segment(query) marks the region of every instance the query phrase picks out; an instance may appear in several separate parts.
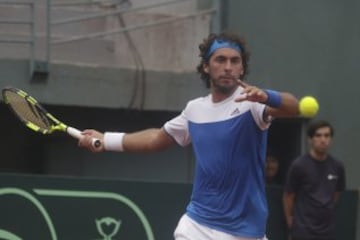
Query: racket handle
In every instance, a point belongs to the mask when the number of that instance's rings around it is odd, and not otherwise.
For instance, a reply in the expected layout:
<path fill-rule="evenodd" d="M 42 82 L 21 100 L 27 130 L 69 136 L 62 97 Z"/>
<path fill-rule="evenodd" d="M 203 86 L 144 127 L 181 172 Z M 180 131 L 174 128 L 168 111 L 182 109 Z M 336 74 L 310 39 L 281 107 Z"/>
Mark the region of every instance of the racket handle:
<path fill-rule="evenodd" d="M 67 129 L 66 130 L 68 134 L 75 138 L 79 139 L 83 138 L 83 134 L 82 136 L 81 131 L 75 128 L 71 127 L 67 127 Z M 95 138 L 93 138 L 92 141 L 92 145 L 96 148 L 97 148 L 101 146 L 101 141 L 99 139 Z"/>

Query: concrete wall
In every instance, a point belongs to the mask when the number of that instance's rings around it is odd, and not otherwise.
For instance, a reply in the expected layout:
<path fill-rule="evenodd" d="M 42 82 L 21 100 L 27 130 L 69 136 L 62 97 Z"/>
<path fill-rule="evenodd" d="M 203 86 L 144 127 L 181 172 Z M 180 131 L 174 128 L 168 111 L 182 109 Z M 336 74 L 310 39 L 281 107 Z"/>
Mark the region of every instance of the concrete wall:
<path fill-rule="evenodd" d="M 45 1 L 36 1 L 34 22 L 35 22 L 34 62 L 36 67 L 48 66 L 49 74 L 45 80 L 36 78 L 36 84 L 30 81 L 30 63 L 31 45 L 25 44 L 0 43 L 1 59 L 4 63 L 7 77 L 0 81 L 0 86 L 13 85 L 28 91 L 37 96 L 41 102 L 52 104 L 114 108 L 126 108 L 168 110 L 181 110 L 187 100 L 200 92 L 204 92 L 195 72 L 195 68 L 198 61 L 197 52 L 198 43 L 210 32 L 211 14 L 201 15 L 151 27 L 141 28 L 127 33 L 111 34 L 101 37 L 60 44 L 56 41 L 61 41 L 93 34 L 116 31 L 123 28 L 137 26 L 186 15 L 197 12 L 204 8 L 204 1 L 198 8 L 198 1 L 191 0 L 179 1 L 175 4 L 169 4 L 159 7 L 116 15 L 59 25 L 55 23 L 60 21 L 135 8 L 159 3 L 159 1 L 131 1 L 132 5 L 120 4 L 115 5 L 100 1 L 96 5 L 63 6 L 61 1 L 53 2 L 50 20 L 47 16 Z M 29 40 L 32 35 L 29 26 L 9 24 L 0 24 L 1 33 L 0 40 L 18 39 Z M 23 20 L 31 20 L 30 8 L 19 5 L 0 5 L 0 13 L 2 19 Z M 51 23 L 51 43 L 47 49 L 46 28 L 48 19 Z M 171 87 L 175 87 L 177 95 L 167 90 Z M 83 96 L 82 91 L 91 92 L 90 96 Z M 44 62 L 48 53 L 51 62 Z M 189 88 L 195 91 L 188 91 L 188 84 L 193 85 Z M 92 96 L 104 95 L 101 99 Z"/>
<path fill-rule="evenodd" d="M 210 15 L 203 15 L 158 26 L 131 31 L 129 35 L 119 34 L 63 44 L 52 44 L 50 48 L 51 59 L 48 76 L 30 80 L 29 71 L 30 46 L 15 44 L 0 44 L 0 70 L 4 77 L 0 79 L 0 88 L 11 85 L 22 89 L 34 96 L 65 122 L 81 129 L 92 127 L 104 130 L 115 129 L 125 131 L 131 131 L 144 127 L 160 126 L 183 109 L 187 100 L 207 93 L 194 70 L 197 62 L 197 45 L 210 30 Z M 2 171 L 13 171 L 62 175 L 68 175 L 102 177 L 114 177 L 151 180 L 185 182 L 191 181 L 193 167 L 191 149 L 175 148 L 167 152 L 150 156 L 125 154 L 119 157 L 124 161 L 118 161 L 119 155 L 115 154 L 93 155 L 76 148 L 76 142 L 63 135 L 41 136 L 28 131 L 12 116 L 8 115 L 8 109 L 2 104 L 1 109 L 5 118 L 4 130 L 9 138 L 0 146 L 5 156 L 1 165 Z M 115 16 L 51 27 L 52 41 L 102 32 L 115 30 L 121 27 L 121 19 L 128 27 L 185 15 L 198 11 L 198 1 L 185 1 L 179 4 L 123 15 L 123 19 Z M 92 7 L 86 6 L 66 7 L 53 5 L 51 17 L 53 22 L 71 18 L 114 11 L 126 6 L 101 4 Z M 46 13 L 43 1 L 36 1 L 36 37 L 35 52 L 36 60 L 44 62 L 47 52 L 45 39 L 46 29 Z M 18 38 L 27 40 L 30 33 L 28 28 L 21 26 L 0 25 L 1 29 L 0 39 Z M 0 5 L 0 15 L 11 19 L 24 20 L 30 17 L 28 10 L 22 7 L 12 7 Z M 160 1 L 131 1 L 134 7 L 156 3 Z M 148 110 L 144 114 L 138 113 L 138 109 Z M 99 157 L 103 162 L 99 165 Z"/>
<path fill-rule="evenodd" d="M 152 0 L 152 1 L 133 0 L 131 6 L 124 4 L 106 4 L 106 1 L 98 1 L 98 4 L 90 5 L 69 6 L 55 5 L 62 1 L 53 1 L 50 18 L 48 19 L 45 1 L 36 1 L 34 21 L 36 34 L 34 46 L 36 59 L 44 60 L 48 51 L 46 46 L 47 22 L 51 21 L 51 42 L 50 49 L 51 63 L 65 63 L 128 68 L 134 69 L 139 68 L 145 68 L 151 70 L 182 72 L 194 72 L 194 66 L 198 61 L 196 53 L 197 45 L 210 30 L 211 14 L 207 14 L 185 18 L 158 25 L 146 27 L 141 26 L 193 14 L 200 11 L 196 0 L 186 0 L 158 7 L 114 15 L 109 13 L 117 11 L 123 11 L 139 7 L 150 6 L 161 2 Z M 0 39 L 18 39 L 27 40 L 31 39 L 31 30 L 28 25 L 20 24 L 0 24 Z M 28 21 L 32 19 L 29 7 L 20 5 L 0 5 L 0 15 L 5 19 Z M 13 58 L 28 58 L 30 53 L 30 46 L 25 44 L 0 44 L 1 56 Z M 97 14 L 110 14 L 106 17 L 94 18 L 83 21 L 74 21 L 62 24 L 56 22 L 82 17 L 90 17 Z M 114 33 L 124 28 L 135 28 L 128 32 Z M 105 33 L 105 36 L 93 38 L 86 36 Z M 68 40 L 84 36 L 86 40 Z"/>
<path fill-rule="evenodd" d="M 359 41 L 360 37 L 358 24 L 360 19 L 359 13 L 360 7 L 360 2 L 353 0 L 338 1 L 332 0 L 308 1 L 288 1 L 284 0 L 266 1 L 240 1 L 232 0 L 226 2 L 228 6 L 225 14 L 227 27 L 243 34 L 248 38 L 252 52 L 251 71 L 250 81 L 262 86 L 272 87 L 278 89 L 286 89 L 294 93 L 299 97 L 310 94 L 316 96 L 320 103 L 320 111 L 317 118 L 331 121 L 335 128 L 335 136 L 332 151 L 333 155 L 342 160 L 345 164 L 347 179 L 347 188 L 352 189 L 358 189 L 360 184 L 358 153 L 358 143 L 360 111 L 357 105 L 360 101 L 358 71 L 358 59 L 360 55 Z M 355 221 L 357 232 L 357 239 L 359 239 L 359 222 Z"/>
<path fill-rule="evenodd" d="M 348 188 L 357 189 L 360 183 L 360 177 L 355 166 L 359 166 L 357 148 L 359 144 L 355 140 L 360 132 L 359 122 L 360 118 L 360 110 L 355 106 L 360 100 L 360 95 L 356 92 L 360 85 L 358 78 L 358 58 L 360 54 L 359 44 L 360 38 L 358 29 L 360 2 L 351 0 L 341 1 L 310 1 L 292 2 L 280 0 L 259 3 L 252 1 L 228 1 L 229 5 L 227 12 L 229 29 L 233 29 L 245 35 L 249 40 L 250 47 L 252 51 L 251 72 L 250 81 L 262 86 L 271 87 L 277 89 L 285 89 L 295 93 L 299 97 L 309 94 L 317 97 L 320 103 L 320 111 L 318 117 L 326 119 L 334 124 L 336 131 L 332 154 L 344 161 L 347 172 Z"/>
<path fill-rule="evenodd" d="M 357 188 L 360 180 L 355 167 L 349 166 L 357 166 L 356 137 L 359 130 L 357 123 L 360 119 L 360 113 L 351 103 L 359 102 L 356 59 L 360 51 L 358 44 L 359 37 L 357 29 L 359 3 L 350 0 L 342 1 L 325 1 L 288 3 L 281 0 L 269 3 L 263 3 L 236 1 L 224 1 L 223 17 L 228 28 L 244 34 L 248 39 L 252 54 L 249 81 L 260 86 L 290 91 L 299 97 L 308 94 L 314 95 L 320 102 L 319 118 L 326 118 L 335 124 L 336 132 L 333 154 L 345 162 L 349 188 Z M 197 59 L 195 51 L 199 41 L 205 34 L 209 26 L 209 19 L 205 17 L 198 20 L 202 26 L 186 23 L 189 31 L 183 32 L 177 24 L 171 28 L 164 26 L 163 31 L 159 29 L 153 37 L 145 38 L 152 30 L 138 31 L 132 38 L 139 49 L 146 69 L 146 78 L 140 76 L 144 72 L 135 64 L 129 64 L 130 52 L 120 52 L 127 47 L 121 47 L 122 41 L 111 39 L 99 39 L 55 47 L 52 51 L 54 57 L 49 78 L 45 81 L 35 83 L 30 82 L 26 73 L 28 66 L 26 60 L 13 61 L 7 55 L 11 53 L 18 57 L 26 53 L 18 46 L 15 51 L 7 46 L 2 46 L 2 55 L 1 69 L 4 77 L 0 81 L 0 86 L 15 85 L 32 93 L 45 103 L 72 106 L 86 106 L 110 108 L 125 108 L 130 107 L 137 109 L 180 111 L 188 99 L 206 93 L 193 68 Z M 69 34 L 81 33 L 109 29 L 116 20 L 111 18 L 96 22 L 70 27 Z M 59 8 L 55 11 L 54 19 L 73 16 L 85 10 L 77 8 L 67 9 Z M 15 13 L 20 9 L 0 9 L 2 16 L 20 15 Z M 101 6 L 86 10 L 92 12 L 109 10 Z M 158 18 L 159 11 L 148 12 L 148 18 Z M 194 4 L 183 5 L 185 12 L 194 10 Z M 176 57 L 183 51 L 187 53 L 174 62 L 171 57 Z M 174 41 L 178 35 L 188 41 Z M 350 104 L 350 114 L 343 109 Z M 44 24 L 39 23 L 38 28 L 42 29 Z M 162 65 L 167 71 L 160 70 Z M 199 33 L 194 39 L 193 33 Z M 140 44 L 141 39 L 147 44 Z M 146 87 L 141 88 L 145 81 Z M 63 33 L 64 29 L 57 30 Z M 169 33 L 170 29 L 176 32 Z"/>

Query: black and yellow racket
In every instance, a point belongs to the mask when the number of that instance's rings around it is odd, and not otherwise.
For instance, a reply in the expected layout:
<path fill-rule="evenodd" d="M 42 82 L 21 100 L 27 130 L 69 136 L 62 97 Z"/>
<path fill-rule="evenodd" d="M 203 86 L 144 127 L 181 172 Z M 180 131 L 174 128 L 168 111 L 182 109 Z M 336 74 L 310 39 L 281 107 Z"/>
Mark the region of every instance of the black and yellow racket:
<path fill-rule="evenodd" d="M 9 105 L 10 108 L 21 121 L 29 128 L 36 132 L 44 134 L 50 134 L 56 131 L 60 131 L 68 133 L 71 136 L 80 140 L 83 136 L 80 130 L 69 126 L 60 121 L 51 114 L 45 110 L 45 108 L 40 105 L 37 100 L 22 90 L 12 87 L 7 87 L 2 90 L 3 99 L 5 103 Z M 100 140 L 94 138 L 93 143 L 94 147 L 99 147 L 101 144 Z"/>

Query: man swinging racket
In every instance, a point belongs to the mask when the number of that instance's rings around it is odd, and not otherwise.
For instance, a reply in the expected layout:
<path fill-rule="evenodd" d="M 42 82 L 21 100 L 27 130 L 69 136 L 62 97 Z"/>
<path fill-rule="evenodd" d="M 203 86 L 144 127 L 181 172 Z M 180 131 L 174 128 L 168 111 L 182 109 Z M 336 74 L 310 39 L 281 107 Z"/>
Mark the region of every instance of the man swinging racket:
<path fill-rule="evenodd" d="M 108 151 L 151 152 L 163 150 L 177 144 L 184 146 L 192 143 L 196 160 L 196 169 L 191 198 L 185 213 L 180 220 L 174 234 L 175 240 L 265 240 L 266 223 L 268 214 L 265 190 L 264 166 L 266 155 L 267 133 L 272 119 L 276 117 L 298 117 L 298 101 L 292 94 L 273 90 L 266 90 L 244 83 L 243 79 L 248 72 L 249 53 L 244 40 L 237 35 L 229 33 L 210 34 L 199 46 L 201 60 L 197 68 L 201 78 L 210 91 L 209 95 L 189 101 L 181 114 L 165 123 L 162 128 L 148 129 L 132 133 L 110 132 L 101 133 L 94 130 L 87 130 L 83 131 L 84 138 L 79 141 L 79 145 L 94 152 Z M 102 144 L 100 148 L 93 147 L 92 138 L 99 139 Z"/>

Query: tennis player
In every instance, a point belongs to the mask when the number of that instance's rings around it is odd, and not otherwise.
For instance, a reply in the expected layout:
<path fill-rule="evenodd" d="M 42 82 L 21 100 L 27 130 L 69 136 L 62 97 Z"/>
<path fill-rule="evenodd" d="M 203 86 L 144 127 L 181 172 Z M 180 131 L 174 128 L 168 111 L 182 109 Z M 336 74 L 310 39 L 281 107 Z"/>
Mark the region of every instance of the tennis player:
<path fill-rule="evenodd" d="M 210 34 L 199 46 L 201 60 L 197 68 L 203 81 L 210 90 L 209 95 L 189 101 L 187 105 L 180 115 L 165 123 L 161 129 L 149 129 L 133 133 L 107 132 L 103 133 L 93 130 L 85 130 L 83 139 L 78 142 L 80 146 L 95 152 L 105 151 L 151 152 L 165 149 L 175 144 L 184 146 L 192 143 L 196 160 L 196 169 L 191 198 L 185 213 L 180 220 L 174 234 L 175 240 L 265 240 L 266 221 L 268 214 L 265 187 L 264 167 L 267 141 L 267 131 L 274 117 L 289 117 L 298 116 L 298 101 L 292 94 L 273 90 L 266 90 L 244 83 L 243 79 L 248 72 L 249 53 L 244 40 L 237 35 L 230 33 Z M 91 143 L 91 138 L 99 138 L 103 144 L 101 148 L 94 148 Z"/>

